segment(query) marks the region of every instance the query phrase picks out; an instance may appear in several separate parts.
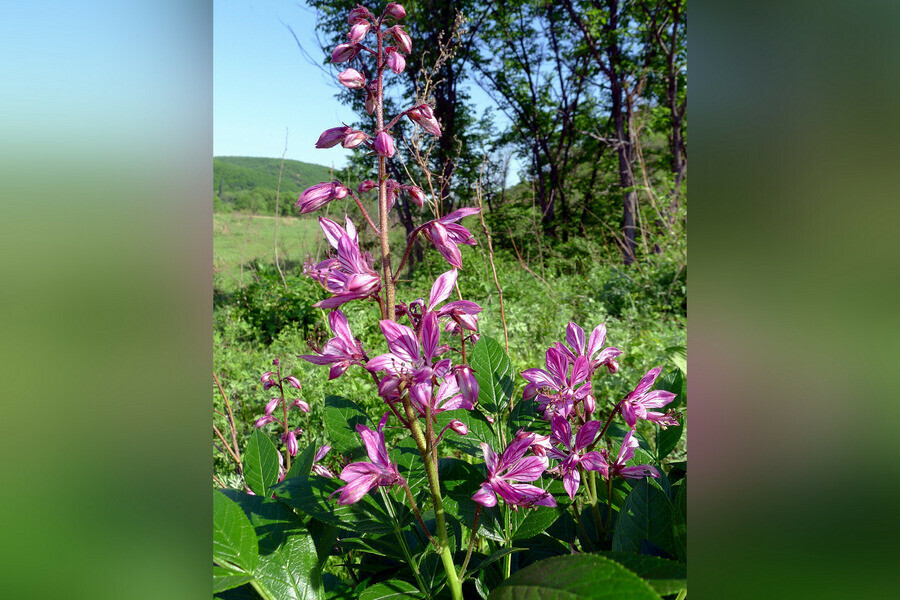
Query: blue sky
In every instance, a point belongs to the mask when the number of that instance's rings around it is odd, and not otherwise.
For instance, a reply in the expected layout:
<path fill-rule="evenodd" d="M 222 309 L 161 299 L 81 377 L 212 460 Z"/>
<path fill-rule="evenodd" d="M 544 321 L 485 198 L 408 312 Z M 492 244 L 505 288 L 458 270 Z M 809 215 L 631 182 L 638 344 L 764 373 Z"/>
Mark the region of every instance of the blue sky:
<path fill-rule="evenodd" d="M 354 114 L 336 101 L 333 76 L 337 74 L 335 67 L 327 66 L 325 74 L 302 54 L 293 36 L 285 25 L 289 25 L 315 61 L 324 58 L 315 37 L 315 12 L 302 2 L 283 0 L 258 1 L 248 0 L 214 0 L 214 155 L 280 157 L 285 148 L 285 129 L 289 130 L 286 158 L 341 168 L 352 151 L 339 148 L 317 150 L 314 145 L 322 130 L 354 120 Z M 480 111 L 493 103 L 476 85 L 469 90 Z M 511 181 L 518 181 L 517 165 L 514 161 L 510 176 Z M 497 113 L 498 125 L 502 123 L 503 116 Z"/>

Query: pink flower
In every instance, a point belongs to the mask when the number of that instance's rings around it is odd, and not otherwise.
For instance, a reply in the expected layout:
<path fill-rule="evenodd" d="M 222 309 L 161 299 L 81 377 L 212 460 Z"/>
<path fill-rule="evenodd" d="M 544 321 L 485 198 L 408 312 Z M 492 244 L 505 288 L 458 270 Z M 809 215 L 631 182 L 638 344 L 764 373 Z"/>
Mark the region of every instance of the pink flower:
<path fill-rule="evenodd" d="M 270 371 L 266 371 L 261 377 L 261 382 L 263 385 L 263 389 L 267 390 L 274 386 L 278 385 L 277 377 L 275 373 Z"/>
<path fill-rule="evenodd" d="M 296 456 L 299 449 L 297 438 L 303 432 L 302 428 L 297 428 L 293 430 L 289 430 L 286 434 L 282 434 L 281 437 L 282 442 L 285 443 L 287 449 L 291 456 Z"/>
<path fill-rule="evenodd" d="M 331 312 L 328 317 L 331 328 L 335 336 L 327 341 L 318 355 L 300 355 L 299 357 L 314 364 L 323 365 L 332 364 L 329 379 L 334 379 L 342 375 L 351 364 L 363 365 L 366 356 L 359 342 L 351 333 L 346 317 L 341 311 L 336 309 Z"/>
<path fill-rule="evenodd" d="M 409 119 L 423 128 L 428 133 L 435 136 L 440 137 L 441 133 L 440 125 L 434 116 L 432 108 L 426 104 L 421 104 L 405 112 Z"/>
<path fill-rule="evenodd" d="M 334 50 L 332 54 L 332 63 L 341 63 L 353 59 L 360 51 L 359 46 L 355 44 L 339 44 Z"/>
<path fill-rule="evenodd" d="M 333 492 L 340 494 L 338 503 L 342 505 L 354 504 L 372 489 L 379 486 L 390 487 L 405 482 L 399 473 L 396 466 L 391 463 L 387 453 L 383 429 L 390 413 L 386 413 L 382 418 L 376 432 L 363 425 L 357 425 L 356 429 L 361 437 L 370 461 L 351 463 L 342 470 L 339 477 L 347 483 Z"/>
<path fill-rule="evenodd" d="M 368 179 L 359 184 L 358 191 L 361 194 L 367 192 L 378 187 L 378 185 L 373 181 Z"/>
<path fill-rule="evenodd" d="M 448 410 L 464 409 L 469 410 L 474 408 L 473 403 L 462 396 L 455 378 L 448 378 L 441 383 L 435 396 L 433 392 L 433 384 L 430 379 L 413 385 L 410 389 L 410 399 L 421 415 L 425 415 L 429 406 L 432 415 Z"/>
<path fill-rule="evenodd" d="M 333 200 L 345 198 L 349 192 L 347 188 L 338 182 L 323 182 L 309 188 L 302 193 L 295 204 L 295 208 L 299 207 L 303 214 L 315 211 Z"/>
<path fill-rule="evenodd" d="M 459 209 L 439 219 L 426 223 L 423 228 L 422 233 L 435 247 L 450 265 L 458 268 L 462 268 L 461 255 L 457 244 L 475 245 L 476 241 L 473 235 L 466 229 L 457 223 L 461 219 L 479 212 L 481 208 L 473 207 Z"/>
<path fill-rule="evenodd" d="M 567 328 L 566 340 L 574 352 L 569 352 L 565 346 L 559 345 L 560 349 L 567 354 L 573 363 L 576 356 L 587 356 L 591 362 L 591 370 L 597 369 L 601 366 L 606 366 L 610 373 L 615 373 L 618 367 L 614 360 L 617 356 L 621 355 L 622 351 L 614 347 L 603 348 L 606 336 L 606 324 L 600 324 L 595 328 L 586 344 L 584 330 L 575 323 L 570 322 Z"/>
<path fill-rule="evenodd" d="M 671 415 L 664 413 L 647 411 L 648 408 L 661 408 L 675 399 L 676 394 L 662 390 L 649 391 L 660 374 L 662 368 L 658 367 L 651 370 L 642 378 L 637 387 L 621 401 L 621 413 L 630 427 L 634 429 L 638 418 L 656 422 L 662 425 L 678 425 L 677 421 Z"/>
<path fill-rule="evenodd" d="M 397 20 L 403 19 L 406 15 L 404 7 L 398 4 L 392 2 L 387 5 L 385 9 L 385 15 L 393 18 Z"/>
<path fill-rule="evenodd" d="M 417 206 L 422 207 L 424 203 L 425 197 L 424 193 L 422 189 L 416 186 L 412 185 L 400 186 L 405 191 L 406 191 L 412 200 Z"/>
<path fill-rule="evenodd" d="M 394 142 L 392 136 L 383 131 L 378 133 L 374 142 L 374 147 L 377 153 L 381 156 L 387 157 L 389 158 L 394 156 L 395 152 Z"/>
<path fill-rule="evenodd" d="M 573 501 L 580 484 L 579 464 L 586 469 L 606 473 L 606 462 L 600 452 L 594 451 L 581 455 L 582 451 L 592 444 L 602 424 L 600 421 L 588 421 L 579 430 L 572 444 L 572 432 L 570 424 L 564 417 L 554 416 L 551 421 L 552 434 L 551 442 L 555 444 L 562 444 L 565 451 L 552 447 L 547 450 L 549 456 L 560 461 L 559 471 L 563 476 L 563 484 L 569 496 Z"/>
<path fill-rule="evenodd" d="M 333 478 L 337 476 L 332 471 L 323 465 L 317 464 L 331 449 L 331 445 L 322 445 L 317 451 L 315 455 L 312 468 L 312 472 L 322 477 Z"/>
<path fill-rule="evenodd" d="M 556 506 L 556 501 L 550 493 L 538 487 L 520 482 L 533 481 L 540 478 L 547 466 L 546 459 L 538 456 L 524 457 L 534 439 L 532 434 L 512 442 L 499 459 L 486 443 L 481 443 L 488 475 L 487 479 L 473 496 L 474 501 L 486 507 L 491 507 L 497 505 L 497 495 L 516 511 L 518 506 L 530 507 L 537 506 Z"/>
<path fill-rule="evenodd" d="M 346 87 L 352 89 L 360 89 L 366 86 L 366 78 L 359 72 L 353 68 L 349 68 L 338 75 L 339 82 Z"/>
<path fill-rule="evenodd" d="M 634 438 L 634 432 L 632 429 L 624 436 L 621 447 L 615 462 L 608 467 L 608 474 L 606 469 L 601 471 L 604 477 L 611 478 L 617 475 L 623 478 L 634 479 L 641 479 L 647 476 L 659 478 L 660 474 L 655 467 L 648 465 L 639 465 L 632 467 L 625 466 L 627 462 L 633 458 L 635 451 L 639 446 L 638 440 Z M 604 449 L 600 451 L 604 456 L 608 456 L 608 452 Z"/>
<path fill-rule="evenodd" d="M 547 370 L 534 368 L 524 371 L 521 376 L 529 382 L 523 393 L 525 398 L 534 398 L 539 404 L 539 408 L 543 411 L 545 420 L 550 420 L 556 415 L 566 418 L 570 415 L 576 402 L 584 400 L 591 393 L 590 364 L 586 357 L 580 356 L 575 360 L 570 372 L 567 357 L 558 347 L 551 347 L 545 352 Z"/>
<path fill-rule="evenodd" d="M 328 219 L 320 218 L 320 225 L 328 241 L 337 251 L 337 256 L 325 260 L 317 264 L 308 263 L 304 268 L 305 273 L 318 281 L 334 297 L 318 302 L 314 306 L 320 308 L 335 308 L 351 300 L 373 297 L 377 295 L 381 288 L 380 277 L 372 270 L 373 260 L 369 252 L 362 252 L 359 248 L 357 230 L 350 219 L 346 219 L 347 229 Z"/>
<path fill-rule="evenodd" d="M 387 47 L 385 50 L 387 65 L 394 73 L 398 74 L 404 71 L 406 64 L 405 57 L 397 51 L 396 47 Z"/>

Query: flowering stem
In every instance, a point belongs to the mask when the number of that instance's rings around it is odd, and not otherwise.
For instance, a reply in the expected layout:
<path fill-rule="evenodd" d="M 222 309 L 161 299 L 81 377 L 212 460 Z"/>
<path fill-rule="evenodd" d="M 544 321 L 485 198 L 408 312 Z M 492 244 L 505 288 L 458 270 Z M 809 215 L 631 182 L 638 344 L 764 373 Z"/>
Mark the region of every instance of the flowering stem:
<path fill-rule="evenodd" d="M 603 428 L 595 439 L 595 440 L 585 451 L 590 451 L 602 440 L 614 417 L 621 409 L 621 403 L 622 402 L 618 403 L 610 414 Z"/>
<path fill-rule="evenodd" d="M 418 568 L 411 555 L 405 539 L 401 533 L 393 506 L 392 500 L 383 487 L 378 487 L 387 508 L 392 522 L 394 526 L 394 533 L 403 552 L 407 562 L 412 570 L 418 584 L 419 588 L 426 596 L 430 597 L 429 588 L 425 585 Z"/>
<path fill-rule="evenodd" d="M 281 403 L 283 408 L 284 420 L 284 435 L 285 433 L 284 443 L 287 444 L 288 434 L 288 427 L 287 406 L 285 398 L 283 384 L 281 380 L 280 369 L 280 364 L 276 364 L 279 391 L 280 389 Z M 290 457 L 290 451 L 286 449 L 285 455 L 286 461 L 286 471 L 290 471 L 291 466 Z"/>
<path fill-rule="evenodd" d="M 351 196 L 357 204 L 366 220 L 375 233 L 380 236 L 380 231 L 378 227 L 374 224 L 358 197 L 351 190 L 350 193 Z"/>
<path fill-rule="evenodd" d="M 430 488 L 437 529 L 439 544 L 439 551 L 451 591 L 454 600 L 463 600 L 461 585 L 456 572 L 449 546 L 444 514 L 443 504 L 439 486 L 439 481 L 436 463 L 431 460 L 427 443 L 407 395 L 402 398 L 410 429 L 425 466 Z"/>
<path fill-rule="evenodd" d="M 416 237 L 421 230 L 425 226 L 421 226 L 414 229 L 408 241 L 406 249 L 403 256 L 397 269 L 397 275 L 394 280 L 395 284 L 399 276 L 408 257 Z"/>
<path fill-rule="evenodd" d="M 404 481 L 403 488 L 410 502 L 411 507 L 419 523 L 427 537 L 435 546 L 435 547 L 439 549 L 438 543 L 433 538 L 427 528 L 418 509 L 415 501 L 407 482 Z"/>
<path fill-rule="evenodd" d="M 381 243 L 382 259 L 382 275 L 384 283 L 383 287 L 385 295 L 383 310 L 383 317 L 392 321 L 396 319 L 394 285 L 391 264 L 389 237 L 389 212 L 387 192 L 387 186 L 386 161 L 385 157 L 379 154 L 378 159 L 379 209 L 380 224 L 379 233 Z M 380 21 L 377 28 L 377 37 L 376 108 L 377 133 L 384 131 L 383 100 L 383 73 L 385 65 L 383 49 L 383 34 Z"/>
<path fill-rule="evenodd" d="M 460 581 L 464 581 L 465 579 L 464 575 L 472 554 L 477 534 L 479 520 L 482 508 L 482 504 L 476 504 L 476 510 L 471 533 L 469 545 L 465 559 L 460 571 Z"/>

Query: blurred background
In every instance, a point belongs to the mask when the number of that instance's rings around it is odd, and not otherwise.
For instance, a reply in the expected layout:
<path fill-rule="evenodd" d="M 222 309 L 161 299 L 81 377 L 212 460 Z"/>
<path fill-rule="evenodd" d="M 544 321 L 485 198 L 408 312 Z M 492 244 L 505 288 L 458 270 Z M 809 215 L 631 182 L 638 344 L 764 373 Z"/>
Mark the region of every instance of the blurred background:
<path fill-rule="evenodd" d="M 210 554 L 209 372 L 213 369 L 213 3 L 167 2 L 129 6 L 97 1 L 75 4 L 55 2 L 6 8 L 0 28 L 4 93 L 0 102 L 0 192 L 6 212 L 0 220 L 3 284 L 0 290 L 4 395 L 0 425 L 4 490 L 0 508 L 4 553 L 0 575 L 10 596 L 20 598 L 196 598 L 209 594 Z M 897 274 L 898 117 L 900 50 L 896 30 L 900 9 L 894 2 L 718 3 L 695 0 L 688 4 L 693 205 L 688 350 L 691 366 L 693 481 L 689 497 L 691 598 L 882 598 L 896 596 L 894 576 L 898 481 L 894 368 L 898 357 Z M 271 155 L 280 156 L 283 130 Z"/>

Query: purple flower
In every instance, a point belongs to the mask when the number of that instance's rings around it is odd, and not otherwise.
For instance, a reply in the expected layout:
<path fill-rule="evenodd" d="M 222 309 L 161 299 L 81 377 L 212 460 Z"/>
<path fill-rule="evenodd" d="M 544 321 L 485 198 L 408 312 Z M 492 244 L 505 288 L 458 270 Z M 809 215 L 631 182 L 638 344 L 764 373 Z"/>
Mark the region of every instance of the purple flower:
<path fill-rule="evenodd" d="M 361 194 L 367 192 L 378 187 L 378 185 L 373 181 L 368 179 L 359 184 L 358 191 Z"/>
<path fill-rule="evenodd" d="M 455 378 L 448 378 L 443 381 L 438 388 L 436 396 L 433 392 L 433 384 L 430 379 L 413 385 L 410 389 L 410 399 L 421 415 L 425 415 L 429 406 L 432 415 L 448 410 L 464 409 L 469 410 L 474 408 L 473 403 L 462 396 Z"/>
<path fill-rule="evenodd" d="M 357 425 L 356 429 L 361 437 L 369 458 L 370 462 L 358 462 L 347 465 L 340 473 L 340 478 L 347 484 L 337 489 L 334 493 L 340 493 L 338 504 L 345 505 L 356 503 L 373 488 L 379 486 L 389 487 L 404 482 L 395 465 L 391 463 L 387 453 L 383 431 L 390 413 L 385 413 L 380 422 L 376 432 L 363 425 Z"/>
<path fill-rule="evenodd" d="M 546 369 L 534 368 L 524 371 L 521 376 L 529 382 L 523 393 L 525 398 L 534 398 L 543 412 L 545 420 L 551 420 L 554 414 L 567 418 L 574 408 L 575 403 L 583 400 L 591 393 L 590 366 L 587 358 L 581 355 L 575 360 L 570 373 L 568 360 L 565 354 L 556 347 L 550 347 L 546 353 Z"/>
<path fill-rule="evenodd" d="M 453 368 L 457 384 L 463 397 L 470 403 L 474 405 L 477 401 L 479 393 L 479 385 L 473 371 L 469 365 L 461 365 Z"/>
<path fill-rule="evenodd" d="M 404 191 L 406 191 L 412 200 L 417 206 L 422 207 L 425 200 L 425 196 L 423 190 L 417 186 L 411 185 L 407 185 L 405 186 L 401 186 Z"/>
<path fill-rule="evenodd" d="M 357 231 L 350 218 L 346 220 L 347 230 L 327 218 L 319 218 L 320 224 L 328 242 L 337 250 L 337 256 L 325 260 L 317 264 L 306 264 L 304 271 L 319 282 L 333 297 L 314 304 L 317 308 L 335 308 L 351 300 L 377 296 L 381 287 L 380 278 L 372 269 L 373 259 L 368 252 L 362 253 L 359 248 Z"/>
<path fill-rule="evenodd" d="M 568 354 L 573 362 L 576 356 L 587 356 L 590 360 L 592 370 L 606 365 L 610 373 L 615 373 L 619 366 L 613 360 L 623 352 L 615 347 L 602 348 L 606 337 L 606 324 L 599 324 L 593 331 L 585 345 L 585 332 L 577 324 L 570 322 L 567 328 L 566 339 L 574 352 Z M 567 351 L 566 347 L 559 345 L 563 351 Z"/>
<path fill-rule="evenodd" d="M 366 358 L 365 354 L 358 340 L 352 335 L 346 317 L 341 311 L 336 309 L 329 313 L 329 323 L 335 336 L 327 341 L 318 355 L 302 355 L 298 357 L 314 364 L 322 365 L 331 364 L 329 379 L 334 379 L 342 375 L 352 363 L 362 365 Z"/>
<path fill-rule="evenodd" d="M 366 80 L 364 76 L 356 70 L 352 68 L 349 68 L 338 75 L 339 82 L 346 87 L 352 89 L 362 89 L 366 84 Z"/>
<path fill-rule="evenodd" d="M 648 465 L 639 465 L 631 467 L 625 466 L 627 462 L 633 458 L 635 451 L 639 446 L 638 440 L 634 438 L 634 431 L 630 430 L 624 437 L 616 461 L 608 467 L 608 474 L 605 468 L 602 472 L 604 477 L 611 478 L 617 475 L 623 478 L 634 479 L 641 479 L 647 476 L 659 478 L 660 474 L 655 467 Z M 604 455 L 608 455 L 605 449 L 600 451 Z"/>
<path fill-rule="evenodd" d="M 621 401 L 621 413 L 630 427 L 634 429 L 638 418 L 656 422 L 663 426 L 679 424 L 670 414 L 648 411 L 647 408 L 660 408 L 673 401 L 677 397 L 675 393 L 662 390 L 649 391 L 660 374 L 662 368 L 658 367 L 651 370 L 642 378 L 637 387 Z"/>
<path fill-rule="evenodd" d="M 288 408 L 292 408 L 296 407 L 303 412 L 308 413 L 310 412 L 310 408 L 307 402 L 303 401 L 304 400 L 298 398 L 294 400 L 294 401 Z"/>
<path fill-rule="evenodd" d="M 533 481 L 540 478 L 547 466 L 546 459 L 538 456 L 524 457 L 533 440 L 533 435 L 528 435 L 512 442 L 499 459 L 486 443 L 480 443 L 483 453 L 488 474 L 488 478 L 482 485 L 480 490 L 473 495 L 473 500 L 487 508 L 497 505 L 497 495 L 515 510 L 520 506 L 530 507 L 535 506 L 556 506 L 556 501 L 550 493 L 538 487 L 519 482 Z"/>
<path fill-rule="evenodd" d="M 422 104 L 414 107 L 406 111 L 406 114 L 409 119 L 423 128 L 428 133 L 437 137 L 441 137 L 441 131 L 440 126 L 433 114 L 432 108 L 426 104 Z"/>
<path fill-rule="evenodd" d="M 405 69 L 406 64 L 405 57 L 392 46 L 385 49 L 386 61 L 389 68 L 396 74 L 402 73 Z"/>
<path fill-rule="evenodd" d="M 368 33 L 372 25 L 366 20 L 359 20 L 353 24 L 349 33 L 348 34 L 348 38 L 351 43 L 356 44 L 361 43 Z"/>
<path fill-rule="evenodd" d="M 458 268 L 462 268 L 461 256 L 458 244 L 475 245 L 476 241 L 473 235 L 466 229 L 457 223 L 461 219 L 479 212 L 481 208 L 473 207 L 459 209 L 439 219 L 431 221 L 425 224 L 422 233 L 435 247 L 450 265 Z"/>
<path fill-rule="evenodd" d="M 315 455 L 312 468 L 312 472 L 322 477 L 333 478 L 337 476 L 332 471 L 323 465 L 317 464 L 331 449 L 331 445 L 322 445 L 317 451 Z"/>
<path fill-rule="evenodd" d="M 348 188 L 337 182 L 323 182 L 309 188 L 302 193 L 295 204 L 295 208 L 299 207 L 303 214 L 315 211 L 333 200 L 345 198 L 349 192 Z"/>
<path fill-rule="evenodd" d="M 270 371 L 266 371 L 261 377 L 261 382 L 263 385 L 264 390 L 267 390 L 274 386 L 278 385 L 276 373 Z"/>
<path fill-rule="evenodd" d="M 404 7 L 398 4 L 392 2 L 387 5 L 384 14 L 393 18 L 397 20 L 403 19 L 406 15 Z"/>
<path fill-rule="evenodd" d="M 383 333 L 387 341 L 390 352 L 374 357 L 368 361 L 365 368 L 372 372 L 383 371 L 391 376 L 409 378 L 415 375 L 421 381 L 432 376 L 430 366 L 434 357 L 438 355 L 439 332 L 436 315 L 431 313 L 425 317 L 422 326 L 422 343 L 420 347 L 418 336 L 413 329 L 390 320 L 383 320 L 379 322 Z"/>
<path fill-rule="evenodd" d="M 266 425 L 272 423 L 278 422 L 277 418 L 270 414 L 259 418 L 254 424 L 254 427 L 261 428 Z"/>
<path fill-rule="evenodd" d="M 559 416 L 554 416 L 551 421 L 552 434 L 551 442 L 555 444 L 562 444 L 565 450 L 559 449 L 551 446 L 547 451 L 550 457 L 560 461 L 559 471 L 563 478 L 563 484 L 569 496 L 573 501 L 580 484 L 579 464 L 586 469 L 605 473 L 607 465 L 602 455 L 595 450 L 582 455 L 582 451 L 592 444 L 602 424 L 600 421 L 588 421 L 581 427 L 576 435 L 573 444 L 571 427 L 568 420 Z"/>
<path fill-rule="evenodd" d="M 329 148 L 333 147 L 342 142 L 346 136 L 352 129 L 346 126 L 327 129 L 321 134 L 315 146 L 320 149 Z"/>
<path fill-rule="evenodd" d="M 374 148 L 379 155 L 390 158 L 395 154 L 395 149 L 393 139 L 390 135 L 383 131 L 378 133 L 374 142 Z"/>
<path fill-rule="evenodd" d="M 438 309 L 438 305 L 448 299 L 454 288 L 458 277 L 458 271 L 454 268 L 438 277 L 431 289 L 426 312 L 435 311 L 439 318 L 453 320 L 458 319 L 465 329 L 476 331 L 477 327 L 477 314 L 483 310 L 476 302 L 462 300 L 451 302 Z"/>
<path fill-rule="evenodd" d="M 360 50 L 359 46 L 355 44 L 339 44 L 334 50 L 332 54 L 332 63 L 341 63 L 353 59 L 357 55 Z"/>

